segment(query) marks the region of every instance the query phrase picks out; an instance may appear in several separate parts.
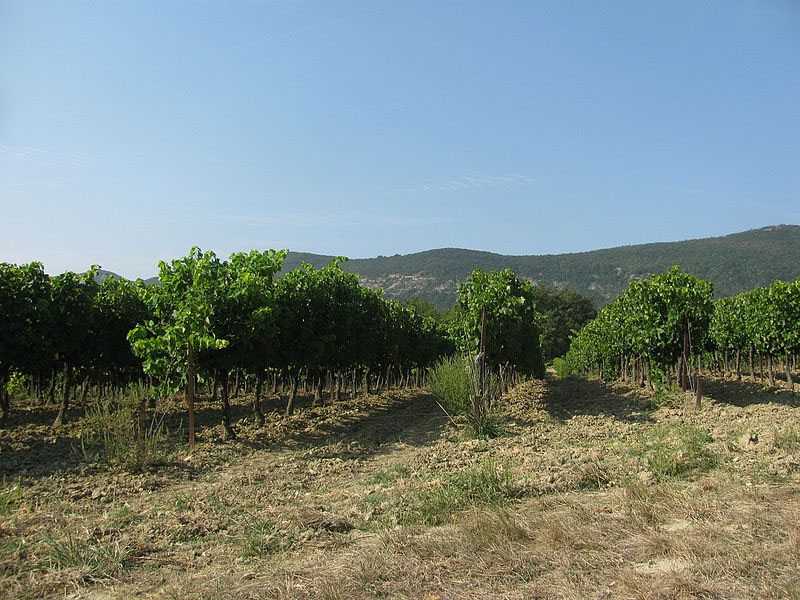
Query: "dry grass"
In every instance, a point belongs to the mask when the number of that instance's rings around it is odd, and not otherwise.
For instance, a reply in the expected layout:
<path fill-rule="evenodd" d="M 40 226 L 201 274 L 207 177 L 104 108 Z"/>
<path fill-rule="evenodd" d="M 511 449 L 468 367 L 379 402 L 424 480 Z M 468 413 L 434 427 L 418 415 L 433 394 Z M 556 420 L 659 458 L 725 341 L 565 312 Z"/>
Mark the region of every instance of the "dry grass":
<path fill-rule="evenodd" d="M 241 440 L 218 445 L 210 428 L 200 432 L 205 440 L 190 457 L 179 452 L 175 462 L 130 475 L 93 464 L 65 465 L 51 472 L 7 477 L 0 486 L 0 597 L 307 598 L 800 598 L 800 439 L 790 423 L 797 417 L 794 401 L 767 394 L 741 406 L 708 397 L 700 413 L 672 406 L 655 407 L 641 391 L 583 381 L 530 383 L 513 391 L 505 410 L 510 427 L 505 436 L 487 441 L 466 441 L 424 396 L 401 393 L 311 409 L 286 420 L 275 412 L 265 428 L 240 420 Z"/>
<path fill-rule="evenodd" d="M 672 495 L 660 490 L 651 497 L 654 508 L 662 514 L 661 526 L 643 522 L 637 514 L 612 508 L 623 504 L 626 491 L 525 502 L 512 508 L 473 509 L 462 513 L 455 523 L 434 529 L 406 529 L 387 533 L 360 546 L 327 566 L 313 560 L 284 567 L 282 579 L 287 586 L 274 591 L 276 596 L 351 598 L 372 597 L 433 597 L 586 598 L 604 594 L 627 598 L 738 597 L 745 596 L 782 597 L 794 589 L 797 572 L 796 546 L 798 538 L 798 526 L 778 519 L 755 523 L 735 534 L 735 545 L 725 524 L 736 522 L 739 512 L 757 510 L 762 517 L 775 511 L 792 512 L 800 508 L 796 497 L 789 506 L 776 490 L 765 490 L 766 499 L 758 505 L 725 487 L 732 505 L 708 516 L 706 522 L 689 522 L 687 513 L 693 513 L 690 485 Z"/>

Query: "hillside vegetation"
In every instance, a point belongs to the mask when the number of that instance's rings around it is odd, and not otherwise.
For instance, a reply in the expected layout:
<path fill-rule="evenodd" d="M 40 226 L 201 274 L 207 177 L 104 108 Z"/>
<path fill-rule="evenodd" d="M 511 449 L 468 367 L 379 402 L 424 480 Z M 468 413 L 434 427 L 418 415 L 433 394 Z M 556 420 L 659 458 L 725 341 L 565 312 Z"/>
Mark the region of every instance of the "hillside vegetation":
<path fill-rule="evenodd" d="M 800 225 L 778 225 L 717 237 L 676 242 L 651 243 L 567 254 L 532 256 L 510 256 L 480 251 L 450 248 L 430 250 L 413 254 L 351 260 L 343 265 L 345 271 L 358 273 L 367 286 L 384 288 L 386 296 L 401 299 L 416 296 L 442 307 L 451 307 L 455 300 L 457 283 L 466 279 L 473 269 L 494 270 L 510 267 L 519 276 L 541 285 L 567 288 L 592 297 L 600 307 L 614 298 L 633 280 L 664 271 L 677 264 L 686 272 L 713 282 L 716 297 L 729 296 L 753 288 L 767 285 L 776 279 L 793 280 L 800 276 Z M 329 263 L 331 256 L 290 252 L 283 268 L 289 271 L 305 260 L 318 267 Z"/>

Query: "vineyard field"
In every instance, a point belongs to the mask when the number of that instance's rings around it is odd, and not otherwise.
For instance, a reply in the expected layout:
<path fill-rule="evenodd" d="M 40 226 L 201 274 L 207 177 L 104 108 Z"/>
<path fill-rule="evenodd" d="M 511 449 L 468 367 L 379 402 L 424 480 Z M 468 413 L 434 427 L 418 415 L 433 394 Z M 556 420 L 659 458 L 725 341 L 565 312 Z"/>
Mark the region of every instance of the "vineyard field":
<path fill-rule="evenodd" d="M 286 252 L 272 250 L 233 254 L 226 260 L 194 247 L 187 256 L 160 264 L 160 285 L 95 277 L 96 271 L 48 277 L 40 264 L 0 265 L 2 417 L 0 432 L 0 589 L 14 597 L 424 598 L 781 597 L 797 595 L 800 493 L 800 431 L 795 381 L 800 340 L 800 280 L 769 285 L 715 301 L 712 284 L 676 267 L 633 283 L 597 313 L 579 296 L 538 289 L 509 270 L 472 272 L 458 287 L 457 305 L 446 315 L 423 303 L 387 300 L 344 271 L 338 259 L 319 269 L 305 263 L 277 278 Z"/>

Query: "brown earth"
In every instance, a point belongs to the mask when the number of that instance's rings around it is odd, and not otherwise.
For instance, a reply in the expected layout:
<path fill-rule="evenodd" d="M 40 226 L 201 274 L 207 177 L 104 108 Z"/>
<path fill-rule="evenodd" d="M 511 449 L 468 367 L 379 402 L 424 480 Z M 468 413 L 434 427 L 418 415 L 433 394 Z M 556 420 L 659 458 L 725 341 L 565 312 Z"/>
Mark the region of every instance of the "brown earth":
<path fill-rule="evenodd" d="M 248 398 L 235 403 L 239 440 L 223 441 L 217 408 L 205 402 L 199 407 L 200 444 L 190 455 L 181 444 L 164 460 L 137 474 L 87 460 L 79 445 L 88 424 L 77 408 L 74 423 L 51 430 L 52 411 L 35 406 L 18 410 L 13 427 L 0 432 L 0 596 L 11 598 L 67 597 L 130 598 L 567 598 L 800 597 L 800 430 L 797 398 L 784 390 L 725 380 L 708 381 L 699 413 L 679 394 L 653 398 L 642 390 L 590 380 L 552 378 L 520 384 L 503 401 L 504 435 L 491 440 L 468 440 L 424 391 L 392 391 L 315 407 L 305 405 L 292 417 L 282 417 L 276 398 L 263 427 L 248 419 Z M 177 402 L 167 408 L 170 427 L 178 429 L 182 412 Z"/>

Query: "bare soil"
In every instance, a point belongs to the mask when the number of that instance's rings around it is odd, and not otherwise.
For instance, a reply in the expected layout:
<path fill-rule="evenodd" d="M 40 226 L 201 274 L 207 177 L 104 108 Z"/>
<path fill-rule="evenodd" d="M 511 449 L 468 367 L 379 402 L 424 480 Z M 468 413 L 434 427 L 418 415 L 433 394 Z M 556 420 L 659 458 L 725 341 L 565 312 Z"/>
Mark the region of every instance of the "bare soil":
<path fill-rule="evenodd" d="M 53 410 L 31 406 L 18 409 L 13 426 L 0 433 L 0 598 L 205 598 L 800 598 L 800 401 L 786 390 L 727 380 L 707 381 L 700 412 L 681 394 L 654 397 L 641 389 L 591 380 L 551 378 L 520 384 L 503 399 L 504 435 L 492 440 L 468 439 L 423 390 L 399 390 L 312 407 L 307 398 L 293 417 L 283 417 L 278 397 L 268 401 L 267 423 L 261 427 L 249 417 L 249 397 L 233 401 L 239 439 L 225 442 L 217 408 L 207 401 L 199 405 L 200 443 L 192 453 L 180 444 L 167 459 L 138 474 L 87 461 L 79 446 L 86 424 L 79 406 L 70 424 L 52 430 Z M 166 408 L 173 431 L 181 425 L 182 407 L 177 401 Z"/>

